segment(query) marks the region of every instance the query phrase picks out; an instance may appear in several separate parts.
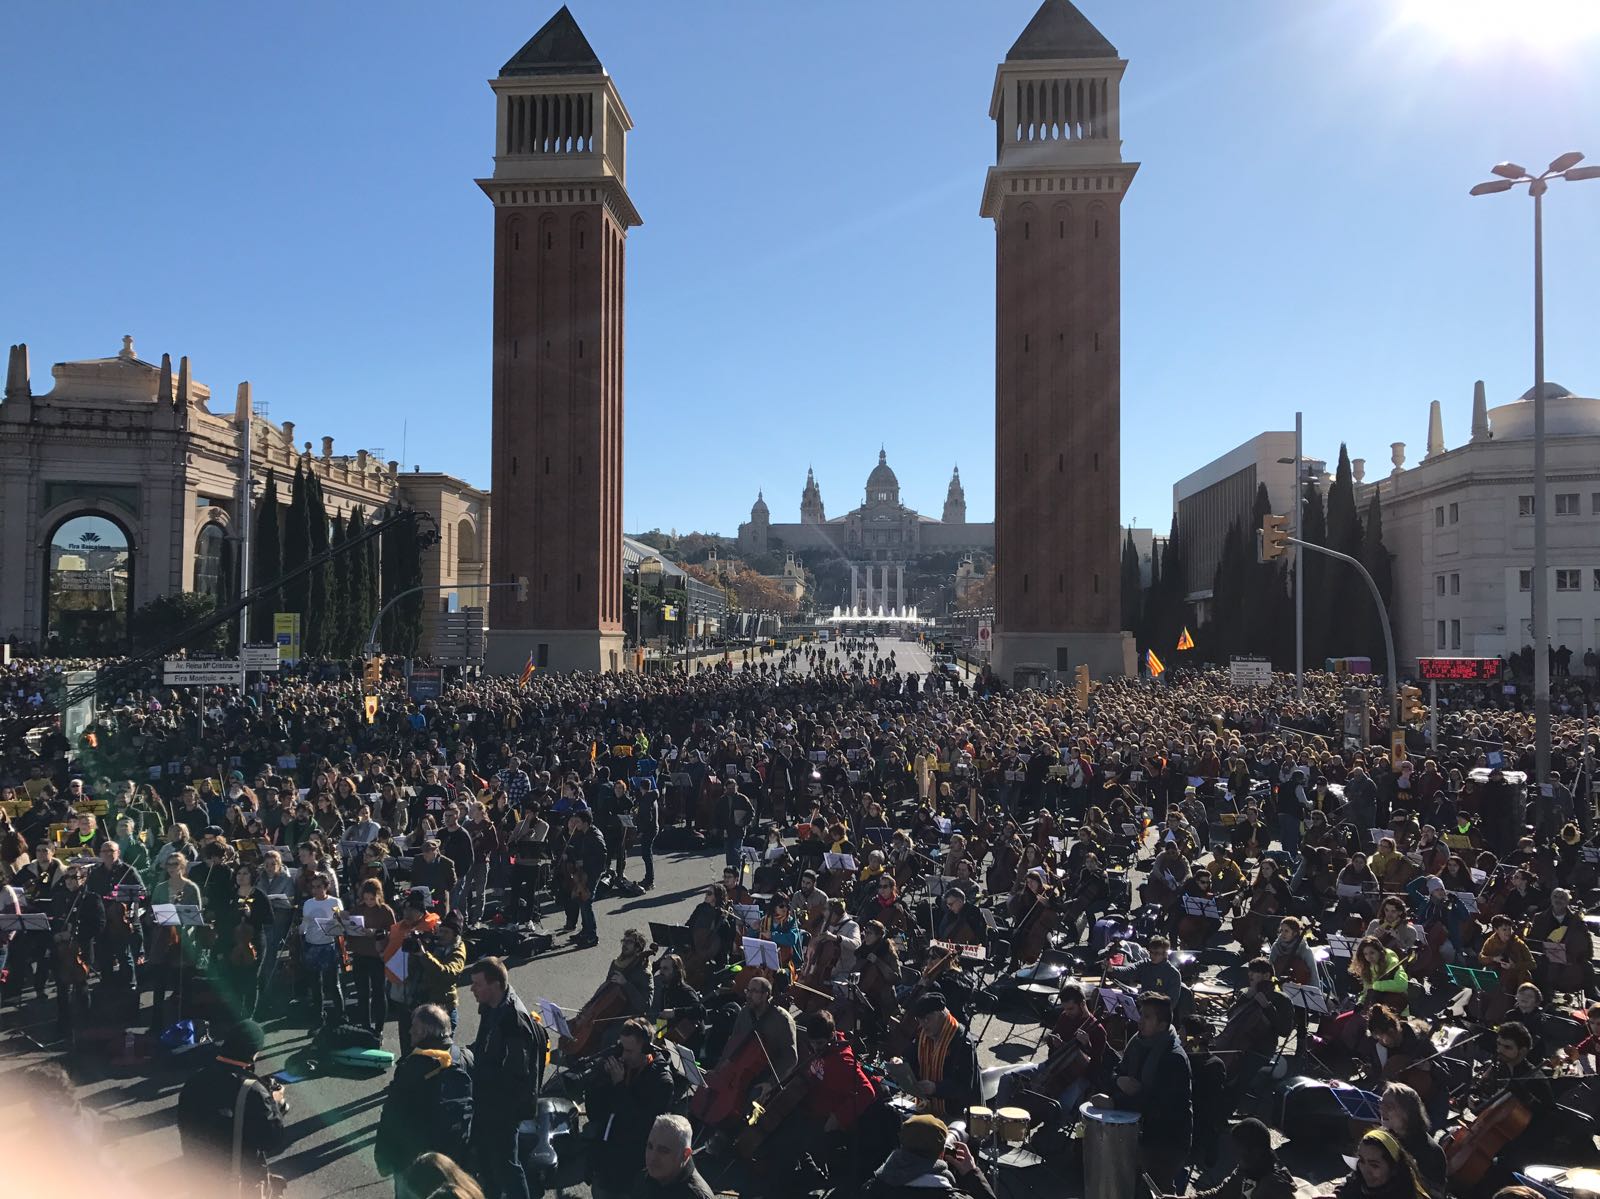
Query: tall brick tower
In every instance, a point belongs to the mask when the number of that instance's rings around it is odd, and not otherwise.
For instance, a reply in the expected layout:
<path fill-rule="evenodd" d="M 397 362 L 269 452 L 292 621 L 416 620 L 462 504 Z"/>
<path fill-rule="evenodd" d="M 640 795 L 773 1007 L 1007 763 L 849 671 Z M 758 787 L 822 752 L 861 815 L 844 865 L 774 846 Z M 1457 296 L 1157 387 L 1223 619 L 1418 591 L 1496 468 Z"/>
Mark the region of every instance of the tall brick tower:
<path fill-rule="evenodd" d="M 518 672 L 532 655 L 536 666 L 563 670 L 610 670 L 623 668 L 622 603 L 623 341 L 624 253 L 627 230 L 642 222 L 625 189 L 625 143 L 632 121 L 607 73 L 565 6 L 490 81 L 498 103 L 493 177 L 477 181 L 494 205 L 493 415 L 491 556 L 497 581 L 515 575 L 528 581 L 526 596 L 503 588 L 491 592 L 487 657 L 492 671 Z"/>
<path fill-rule="evenodd" d="M 1042 681 L 1086 662 L 1097 676 L 1133 668 L 1133 643 L 1119 627 L 1120 373 L 1120 204 L 1138 166 L 1122 160 L 1117 93 L 1127 62 L 1068 0 L 1045 0 L 998 69 L 989 111 L 997 126 L 997 164 L 988 170 L 980 213 L 996 226 L 996 607 L 992 666 L 1003 680 Z"/>

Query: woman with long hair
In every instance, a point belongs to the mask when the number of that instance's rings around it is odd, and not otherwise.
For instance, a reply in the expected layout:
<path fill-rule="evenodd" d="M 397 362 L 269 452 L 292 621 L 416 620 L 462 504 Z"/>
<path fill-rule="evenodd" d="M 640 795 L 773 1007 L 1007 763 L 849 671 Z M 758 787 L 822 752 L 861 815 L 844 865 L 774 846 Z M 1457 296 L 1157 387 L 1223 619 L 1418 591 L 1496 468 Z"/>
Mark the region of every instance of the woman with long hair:
<path fill-rule="evenodd" d="M 1444 1151 L 1431 1137 L 1431 1123 L 1418 1092 L 1404 1083 L 1390 1082 L 1385 1085 L 1380 1098 L 1379 1112 L 1381 1124 L 1414 1160 L 1419 1177 L 1433 1199 L 1440 1199 L 1446 1192 L 1446 1161 Z"/>
<path fill-rule="evenodd" d="M 1384 1129 L 1374 1129 L 1364 1135 L 1358 1145 L 1356 1164 L 1351 1174 L 1342 1182 L 1334 1193 L 1335 1199 L 1428 1199 L 1428 1193 L 1418 1174 L 1415 1162 L 1392 1134 Z"/>
<path fill-rule="evenodd" d="M 1381 1003 L 1395 1011 L 1396 1015 L 1405 1016 L 1409 1008 L 1409 980 L 1399 957 L 1394 950 L 1385 947 L 1376 936 L 1364 936 L 1359 943 L 1351 959 L 1349 973 L 1361 983 L 1362 993 L 1359 1003 L 1362 1009 L 1374 1002 Z"/>

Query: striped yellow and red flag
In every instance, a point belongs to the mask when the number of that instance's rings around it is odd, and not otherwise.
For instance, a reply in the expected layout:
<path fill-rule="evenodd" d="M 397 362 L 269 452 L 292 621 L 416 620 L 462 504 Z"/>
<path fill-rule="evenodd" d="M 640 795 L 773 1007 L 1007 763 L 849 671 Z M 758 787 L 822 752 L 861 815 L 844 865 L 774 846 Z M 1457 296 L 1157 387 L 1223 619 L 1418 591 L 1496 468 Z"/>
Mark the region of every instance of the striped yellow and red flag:
<path fill-rule="evenodd" d="M 526 686 L 533 675 L 535 671 L 534 655 L 531 650 L 527 661 L 519 679 L 519 686 Z"/>
<path fill-rule="evenodd" d="M 1176 645 L 1176 650 L 1181 651 L 1192 650 L 1195 646 L 1194 641 L 1186 626 L 1184 626 L 1180 637 Z"/>
<path fill-rule="evenodd" d="M 1147 650 L 1147 667 L 1152 677 L 1157 677 L 1165 671 L 1166 667 L 1152 650 Z"/>

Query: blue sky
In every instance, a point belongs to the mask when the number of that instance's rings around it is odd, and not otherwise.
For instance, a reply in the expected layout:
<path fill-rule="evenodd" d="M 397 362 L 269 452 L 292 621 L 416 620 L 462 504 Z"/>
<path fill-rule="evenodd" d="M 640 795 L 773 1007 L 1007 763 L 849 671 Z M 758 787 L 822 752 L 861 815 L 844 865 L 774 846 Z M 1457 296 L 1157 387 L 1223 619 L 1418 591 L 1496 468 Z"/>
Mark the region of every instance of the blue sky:
<path fill-rule="evenodd" d="M 0 195 L 6 285 L 0 291 L 0 334 L 32 345 L 36 391 L 54 360 L 110 355 L 131 332 L 143 357 L 189 353 L 196 376 L 226 398 L 241 378 L 308 439 L 331 433 L 341 451 L 364 446 L 488 484 L 491 207 L 471 181 L 490 172 L 495 117 L 487 81 L 556 8 L 556 3 L 17 3 L 0 13 L 8 184 Z M 1123 516 L 1165 529 L 1173 480 L 1303 407 L 1309 451 L 1333 456 L 1341 439 L 1381 468 L 1395 439 L 1423 451 L 1429 400 L 1443 400 L 1447 441 L 1466 437 L 1473 380 L 1486 379 L 1492 406 L 1531 385 L 1530 205 L 1524 196 L 1467 197 L 1467 189 L 1504 157 L 1539 166 L 1569 148 L 1600 156 L 1599 4 L 1573 0 L 1079 0 L 1129 63 L 1123 89 L 1124 155 L 1143 163 L 1124 208 Z M 574 11 L 633 113 L 628 186 L 645 219 L 628 245 L 626 527 L 732 532 L 763 487 L 776 520 L 795 520 L 807 465 L 814 465 L 830 515 L 855 505 L 883 442 L 909 504 L 937 515 L 953 462 L 960 462 L 972 520 L 993 516 L 993 229 L 976 212 L 995 137 L 986 110 L 995 66 L 1035 10 L 1035 0 L 696 0 L 577 0 Z M 1548 376 L 1585 395 L 1600 392 L 1594 277 L 1600 272 L 1600 181 L 1554 187 L 1547 205 Z"/>

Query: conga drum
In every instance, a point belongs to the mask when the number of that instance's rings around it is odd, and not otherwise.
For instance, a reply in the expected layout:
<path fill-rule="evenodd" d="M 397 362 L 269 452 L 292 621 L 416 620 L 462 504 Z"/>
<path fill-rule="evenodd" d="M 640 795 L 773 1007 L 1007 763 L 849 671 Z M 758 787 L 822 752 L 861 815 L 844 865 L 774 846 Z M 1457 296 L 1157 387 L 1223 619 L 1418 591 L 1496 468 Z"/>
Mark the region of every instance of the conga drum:
<path fill-rule="evenodd" d="M 995 1111 L 985 1106 L 972 1106 L 967 1109 L 967 1126 L 969 1138 L 975 1141 L 986 1141 L 995 1129 Z"/>
<path fill-rule="evenodd" d="M 1031 1129 L 1032 1119 L 1030 1112 L 1026 1108 L 1018 1107 L 1001 1107 L 995 1114 L 995 1118 L 1000 1140 L 1006 1145 L 1015 1146 L 1025 1143 Z"/>
<path fill-rule="evenodd" d="M 1138 1165 L 1139 1113 L 1094 1106 L 1086 1102 L 1079 1108 L 1084 1130 L 1084 1166 L 1085 1182 L 1084 1199 L 1124 1199 L 1136 1193 L 1139 1172 Z"/>

